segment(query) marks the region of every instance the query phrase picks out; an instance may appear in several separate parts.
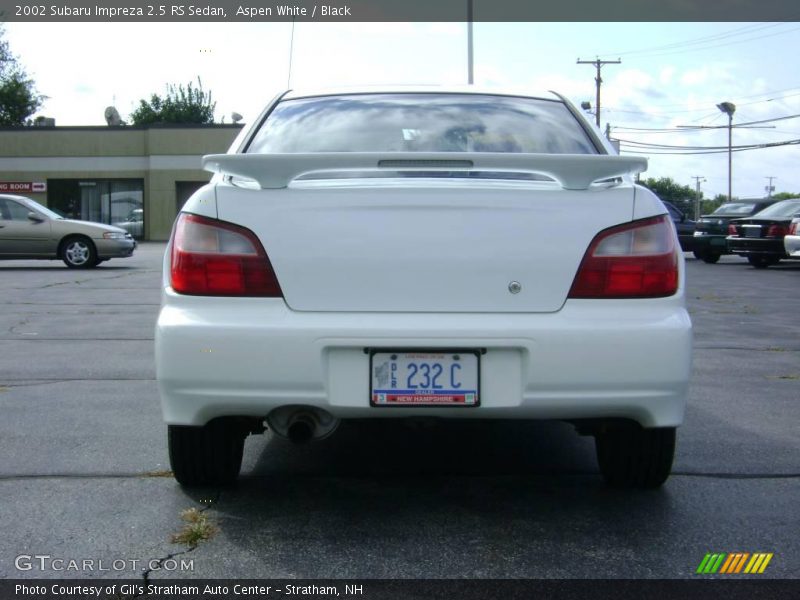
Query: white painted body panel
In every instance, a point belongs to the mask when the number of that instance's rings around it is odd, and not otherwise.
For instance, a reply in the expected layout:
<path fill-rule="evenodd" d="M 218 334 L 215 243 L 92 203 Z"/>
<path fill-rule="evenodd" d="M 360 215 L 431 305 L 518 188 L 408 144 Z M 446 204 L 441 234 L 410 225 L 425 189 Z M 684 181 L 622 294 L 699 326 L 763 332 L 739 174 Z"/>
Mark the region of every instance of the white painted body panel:
<path fill-rule="evenodd" d="M 299 182 L 287 189 L 253 190 L 222 184 L 216 189 L 219 219 L 245 225 L 257 235 L 266 248 L 289 307 L 297 311 L 397 312 L 555 312 L 563 305 L 587 247 L 600 230 L 632 219 L 634 188 L 630 185 L 595 186 L 584 192 L 564 190 L 555 184 L 472 180 L 394 179 L 334 182 Z M 523 291 L 515 295 L 508 292 L 511 281 L 520 282 Z"/>
<path fill-rule="evenodd" d="M 786 253 L 790 256 L 794 258 L 800 258 L 800 234 L 795 235 L 788 235 L 784 236 L 784 245 Z M 792 223 L 800 223 L 800 219 L 794 219 Z"/>
<path fill-rule="evenodd" d="M 220 415 L 266 416 L 272 409 L 288 404 L 321 407 L 338 417 L 403 417 L 419 415 L 465 418 L 519 418 L 568 419 L 609 417 L 633 418 L 645 426 L 678 426 L 682 421 L 691 364 L 691 325 L 680 296 L 653 300 L 571 300 L 556 314 L 453 314 L 303 313 L 290 310 L 281 299 L 182 297 L 167 289 L 156 332 L 156 365 L 166 423 L 201 425 Z M 364 348 L 486 348 L 481 361 L 481 406 L 473 408 L 436 407 L 369 407 L 369 359 Z"/>

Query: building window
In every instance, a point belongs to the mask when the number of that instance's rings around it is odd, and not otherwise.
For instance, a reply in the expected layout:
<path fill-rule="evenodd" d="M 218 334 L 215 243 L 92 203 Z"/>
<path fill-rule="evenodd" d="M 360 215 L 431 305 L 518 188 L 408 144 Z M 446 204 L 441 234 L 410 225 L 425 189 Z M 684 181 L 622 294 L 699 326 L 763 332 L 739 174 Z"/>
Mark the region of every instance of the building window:
<path fill-rule="evenodd" d="M 111 224 L 125 229 L 137 239 L 144 239 L 144 181 L 140 179 L 49 179 L 48 184 L 48 206 L 68 218 Z"/>
<path fill-rule="evenodd" d="M 183 206 L 192 194 L 200 188 L 208 183 L 208 181 L 175 181 L 176 191 L 176 214 L 180 212 Z"/>

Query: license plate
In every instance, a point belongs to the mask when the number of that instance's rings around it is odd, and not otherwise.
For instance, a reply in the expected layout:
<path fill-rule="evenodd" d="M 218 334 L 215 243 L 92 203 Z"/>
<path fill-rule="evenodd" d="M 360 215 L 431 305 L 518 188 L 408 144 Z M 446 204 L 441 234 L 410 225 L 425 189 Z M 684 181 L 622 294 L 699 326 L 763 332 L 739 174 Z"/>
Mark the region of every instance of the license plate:
<path fill-rule="evenodd" d="M 762 229 L 760 225 L 742 225 L 743 232 L 745 237 L 750 238 L 762 238 Z"/>
<path fill-rule="evenodd" d="M 370 405 L 375 406 L 479 406 L 479 378 L 480 350 L 417 351 L 381 351 L 370 352 Z"/>

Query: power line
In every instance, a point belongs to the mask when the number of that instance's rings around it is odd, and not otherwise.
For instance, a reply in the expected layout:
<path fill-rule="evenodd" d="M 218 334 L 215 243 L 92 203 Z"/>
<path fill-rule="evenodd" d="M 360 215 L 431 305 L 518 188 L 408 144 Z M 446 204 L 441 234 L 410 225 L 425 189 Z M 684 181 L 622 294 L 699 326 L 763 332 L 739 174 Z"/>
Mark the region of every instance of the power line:
<path fill-rule="evenodd" d="M 675 128 L 643 128 L 619 126 L 611 126 L 615 130 L 629 132 L 635 132 L 638 134 L 661 133 L 691 133 L 701 131 L 710 130 L 727 129 L 729 125 L 710 126 L 712 125 L 693 125 L 689 126 L 678 126 Z M 746 128 L 749 126 L 798 118 L 800 118 L 800 114 L 796 114 L 760 120 L 734 124 L 732 128 Z"/>
<path fill-rule="evenodd" d="M 738 35 L 745 35 L 760 30 L 777 26 L 785 23 L 773 23 L 769 24 L 763 24 L 749 25 L 721 33 L 667 44 L 639 49 L 620 52 L 612 52 L 600 53 L 600 56 L 615 55 L 620 56 L 627 56 L 666 50 L 678 47 L 682 47 L 711 42 Z"/>
<path fill-rule="evenodd" d="M 751 42 L 770 37 L 774 37 L 796 31 L 799 28 L 795 27 L 794 28 L 766 35 L 757 36 L 739 40 L 724 41 L 721 43 L 714 43 L 725 38 L 711 39 L 712 36 L 705 40 L 699 40 L 694 42 L 676 43 L 665 46 L 661 48 L 657 47 L 646 50 L 631 51 L 626 53 L 614 53 L 620 56 L 625 55 L 629 55 L 629 60 L 634 60 L 694 52 L 714 49 L 726 46 Z M 765 25 L 759 29 L 764 29 L 786 24 L 788 23 L 778 23 Z M 753 29 L 755 30 L 743 33 L 737 35 L 746 35 L 749 33 L 755 33 L 758 29 Z M 726 37 L 735 37 L 732 35 Z"/>
<path fill-rule="evenodd" d="M 714 150 L 727 149 L 728 145 L 722 146 L 694 146 L 676 145 L 652 144 L 616 138 L 621 143 L 645 148 L 666 149 L 701 150 Z M 783 145 L 800 143 L 800 139 L 795 139 L 791 140 L 786 140 L 778 142 L 771 142 L 759 144 L 748 144 L 732 146 L 732 149 L 742 149 L 766 147 L 777 145 Z"/>
<path fill-rule="evenodd" d="M 617 112 L 631 114 L 638 114 L 653 117 L 659 117 L 664 115 L 690 113 L 694 112 L 707 111 L 707 108 L 684 109 L 678 110 L 663 110 L 656 112 L 641 111 L 611 107 L 604 109 L 609 112 Z M 740 108 L 744 106 L 749 106 L 762 103 L 778 101 L 800 96 L 800 92 L 779 97 L 768 98 L 751 102 L 742 103 L 737 100 L 736 104 Z M 767 93 L 750 96 L 746 96 L 743 98 L 749 98 L 767 95 L 774 92 Z M 655 109 L 666 107 L 680 105 L 663 105 L 662 107 L 654 106 Z M 790 91 L 798 88 L 791 88 Z M 708 113 L 711 114 L 718 114 L 716 113 Z"/>
<path fill-rule="evenodd" d="M 708 147 L 706 150 L 701 147 L 695 148 L 688 147 L 684 151 L 677 147 L 675 151 L 669 151 L 658 147 L 650 148 L 647 146 L 634 146 L 635 149 L 624 147 L 620 149 L 630 154 L 645 155 L 665 155 L 684 156 L 708 154 L 729 153 L 727 146 L 722 149 L 712 149 L 722 147 Z M 800 145 L 800 139 L 786 141 L 748 146 L 735 146 L 730 149 L 731 152 L 738 152 L 793 145 Z M 620 140 L 621 144 L 626 146 L 632 142 L 624 142 Z"/>
<path fill-rule="evenodd" d="M 790 115 L 786 116 L 763 120 L 740 123 L 733 127 L 741 127 L 743 126 L 759 124 L 772 122 L 791 119 L 800 118 L 800 114 Z"/>

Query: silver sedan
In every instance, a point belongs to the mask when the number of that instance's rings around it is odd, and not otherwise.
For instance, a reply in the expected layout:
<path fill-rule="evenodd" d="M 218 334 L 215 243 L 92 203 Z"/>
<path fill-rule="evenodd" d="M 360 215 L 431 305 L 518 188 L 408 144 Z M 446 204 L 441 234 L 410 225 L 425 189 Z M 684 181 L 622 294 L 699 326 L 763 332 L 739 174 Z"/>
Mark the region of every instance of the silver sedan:
<path fill-rule="evenodd" d="M 39 259 L 62 260 L 69 268 L 91 268 L 110 258 L 127 257 L 132 255 L 137 243 L 127 231 L 115 226 L 85 221 L 66 219 L 31 199 L 21 196 L 0 194 L 0 260 L 19 259 Z"/>

